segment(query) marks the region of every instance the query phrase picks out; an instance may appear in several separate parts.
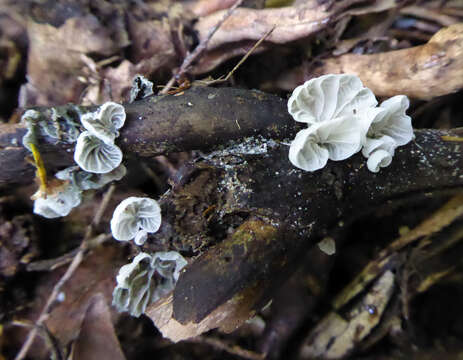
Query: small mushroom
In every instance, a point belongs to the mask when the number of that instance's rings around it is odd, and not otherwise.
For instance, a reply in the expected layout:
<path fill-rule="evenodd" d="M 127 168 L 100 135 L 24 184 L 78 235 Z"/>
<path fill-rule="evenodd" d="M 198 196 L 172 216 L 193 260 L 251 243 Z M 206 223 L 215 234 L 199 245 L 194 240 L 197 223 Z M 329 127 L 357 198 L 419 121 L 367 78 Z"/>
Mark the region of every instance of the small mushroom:
<path fill-rule="evenodd" d="M 389 166 L 390 165 L 392 161 L 393 153 L 391 155 L 391 153 L 387 151 L 382 149 L 377 149 L 379 150 L 374 151 L 369 157 L 367 161 L 367 166 L 370 171 L 375 173 L 379 172 L 380 168 Z"/>
<path fill-rule="evenodd" d="M 337 161 L 346 159 L 358 152 L 361 148 L 369 125 L 365 118 L 360 117 L 345 116 L 328 121 L 315 124 L 306 129 L 299 131 L 290 146 L 289 154 L 289 158 L 292 164 L 297 167 L 306 171 L 315 171 L 324 167 L 329 159 Z"/>
<path fill-rule="evenodd" d="M 363 86 L 361 81 L 356 75 L 343 74 L 339 75 L 329 74 L 316 78 L 312 79 L 295 88 L 291 96 L 288 101 L 288 111 L 296 121 L 311 124 L 328 121 L 343 116 L 355 115 L 363 109 L 377 106 L 377 101 L 371 90 Z"/>
<path fill-rule="evenodd" d="M 113 144 L 115 139 L 119 135 L 118 131 L 124 124 L 126 117 L 125 109 L 122 105 L 112 102 L 106 102 L 95 112 L 85 114 L 81 117 L 81 121 L 86 130 L 107 144 Z"/>
<path fill-rule="evenodd" d="M 122 164 L 115 169 L 110 172 L 102 174 L 89 173 L 85 171 L 81 170 L 76 166 L 69 167 L 56 173 L 55 177 L 61 180 L 68 180 L 77 186 L 80 190 L 98 189 L 113 181 L 118 181 L 125 176 L 127 171 L 125 166 Z"/>
<path fill-rule="evenodd" d="M 31 143 L 36 144 L 37 140 L 35 130 L 35 125 L 39 120 L 41 115 L 38 111 L 34 110 L 28 110 L 21 116 L 21 121 L 25 123 L 28 129 L 26 133 L 22 139 L 23 146 L 27 149 L 32 152 L 31 146 L 30 145 Z"/>
<path fill-rule="evenodd" d="M 63 185 L 55 188 L 53 194 L 48 194 L 46 198 L 40 197 L 35 200 L 33 212 L 47 218 L 56 218 L 68 215 L 73 208 L 79 206 L 82 198 L 81 191 L 77 187 L 70 183 L 64 183 Z"/>
<path fill-rule="evenodd" d="M 85 131 L 80 134 L 75 148 L 74 157 L 75 162 L 79 165 L 79 167 L 88 172 L 95 173 L 106 173 L 110 172 L 119 166 L 122 160 L 122 152 L 115 144 L 107 144 L 97 137 L 86 131 Z"/>
<path fill-rule="evenodd" d="M 180 275 L 180 272 L 188 263 L 178 252 L 174 251 L 167 252 L 158 252 L 153 255 L 153 262 L 159 274 L 166 278 L 171 277 L 176 281 L 177 281 Z"/>
<path fill-rule="evenodd" d="M 362 153 L 368 159 L 367 164 L 368 169 L 373 172 L 378 172 L 381 167 L 386 167 L 390 165 L 396 148 L 406 144 L 414 138 L 414 135 L 410 117 L 406 114 L 406 110 L 409 106 L 409 101 L 407 97 L 403 95 L 398 95 L 384 101 L 379 107 L 380 111 L 375 115 L 364 142 Z"/>
<path fill-rule="evenodd" d="M 147 306 L 163 297 L 174 290 L 177 281 L 181 270 L 187 265 L 187 261 L 178 253 L 174 251 L 168 252 L 157 252 L 152 256 L 146 253 L 141 253 L 136 256 L 131 263 L 121 267 L 116 278 L 117 285 L 113 292 L 113 303 L 119 311 L 127 311 L 132 315 L 137 317 L 145 312 Z"/>
<path fill-rule="evenodd" d="M 116 278 L 117 285 L 113 292 L 113 299 L 112 303 L 120 312 L 127 311 L 133 316 L 138 317 L 144 312 L 148 304 L 150 304 L 152 295 L 155 289 L 156 283 L 153 277 L 155 270 L 151 265 L 152 261 L 151 255 L 142 252 L 137 255 L 130 264 L 125 265 L 121 267 Z"/>
<path fill-rule="evenodd" d="M 406 111 L 409 106 L 409 99 L 404 95 L 397 95 L 382 102 L 379 108 L 384 110 L 376 114 L 376 115 L 367 134 L 367 138 L 379 138 L 385 135 L 391 137 L 395 142 L 397 147 L 402 146 L 411 141 L 414 137 L 413 129 L 410 116 L 406 115 Z"/>
<path fill-rule="evenodd" d="M 161 210 L 158 204 L 155 200 L 149 198 L 129 197 L 121 202 L 116 208 L 110 223 L 113 236 L 116 240 L 123 241 L 128 241 L 137 237 L 137 243 L 143 243 L 146 238 L 145 233 L 154 233 L 160 228 L 161 222 Z"/>

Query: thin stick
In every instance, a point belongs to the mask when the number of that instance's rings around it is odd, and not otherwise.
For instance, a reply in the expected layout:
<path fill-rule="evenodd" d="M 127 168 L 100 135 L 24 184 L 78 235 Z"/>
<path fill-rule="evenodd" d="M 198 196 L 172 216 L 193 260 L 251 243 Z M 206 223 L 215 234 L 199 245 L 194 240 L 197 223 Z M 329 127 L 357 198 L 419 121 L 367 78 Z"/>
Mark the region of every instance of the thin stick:
<path fill-rule="evenodd" d="M 244 0 L 237 0 L 234 5 L 230 7 L 223 17 L 215 26 L 211 28 L 206 38 L 201 41 L 192 53 L 188 54 L 185 58 L 181 66 L 176 75 L 171 78 L 164 88 L 159 94 L 166 94 L 171 89 L 173 85 L 188 69 L 191 65 L 194 60 L 206 49 L 209 42 L 212 37 L 215 33 L 221 26 L 231 15 L 234 11 Z"/>
<path fill-rule="evenodd" d="M 274 25 L 263 37 L 256 42 L 253 46 L 242 58 L 235 66 L 227 75 L 225 78 L 219 78 L 214 80 L 208 81 L 203 81 L 199 81 L 208 85 L 214 84 L 220 82 L 226 82 L 233 74 L 246 60 L 261 43 L 273 32 L 276 27 L 276 25 Z"/>
<path fill-rule="evenodd" d="M 115 185 L 111 185 L 105 195 L 98 209 L 94 220 L 91 224 L 87 226 L 86 232 L 78 251 L 65 273 L 55 285 L 33 329 L 29 333 L 26 340 L 14 360 L 22 360 L 27 354 L 37 334 L 38 329 L 42 327 L 44 323 L 48 318 L 51 308 L 62 288 L 65 284 L 72 276 L 82 261 L 87 247 L 87 243 L 91 236 L 94 228 L 101 220 L 102 215 L 115 189 Z"/>

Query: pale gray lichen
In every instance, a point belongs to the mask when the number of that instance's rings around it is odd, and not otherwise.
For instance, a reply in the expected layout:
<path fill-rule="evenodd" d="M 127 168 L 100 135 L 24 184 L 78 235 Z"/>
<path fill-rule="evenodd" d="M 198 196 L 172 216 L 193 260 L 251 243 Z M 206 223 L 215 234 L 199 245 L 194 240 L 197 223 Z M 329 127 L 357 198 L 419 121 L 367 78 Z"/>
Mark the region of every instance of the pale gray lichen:
<path fill-rule="evenodd" d="M 83 190 L 98 189 L 103 187 L 109 183 L 113 181 L 118 181 L 122 179 L 126 174 L 127 170 L 125 166 L 121 164 L 120 166 L 108 173 L 101 174 L 91 173 L 82 170 L 76 166 L 69 167 L 56 173 L 55 177 L 61 180 L 68 180 L 75 184 L 79 189 Z"/>
<path fill-rule="evenodd" d="M 136 75 L 133 80 L 132 83 L 132 87 L 131 89 L 129 102 L 131 103 L 137 100 L 139 100 L 152 95 L 154 94 L 153 89 L 153 83 L 147 79 L 142 75 Z"/>
<path fill-rule="evenodd" d="M 132 263 L 122 266 L 116 278 L 117 285 L 113 292 L 113 304 L 119 312 L 127 311 L 133 316 L 137 317 L 144 313 L 148 305 L 157 301 L 169 293 L 174 290 L 177 281 L 181 270 L 187 265 L 187 261 L 178 253 L 174 251 L 168 252 L 158 252 L 152 255 L 145 253 L 140 253 L 133 259 Z"/>
<path fill-rule="evenodd" d="M 21 121 L 26 124 L 28 130 L 22 140 L 24 147 L 31 151 L 29 143 L 38 144 L 41 137 L 49 137 L 60 142 L 71 144 L 75 142 L 80 132 L 78 123 L 81 113 L 79 107 L 72 105 L 68 105 L 61 107 L 53 107 L 42 112 L 35 110 L 27 110 L 22 116 Z"/>

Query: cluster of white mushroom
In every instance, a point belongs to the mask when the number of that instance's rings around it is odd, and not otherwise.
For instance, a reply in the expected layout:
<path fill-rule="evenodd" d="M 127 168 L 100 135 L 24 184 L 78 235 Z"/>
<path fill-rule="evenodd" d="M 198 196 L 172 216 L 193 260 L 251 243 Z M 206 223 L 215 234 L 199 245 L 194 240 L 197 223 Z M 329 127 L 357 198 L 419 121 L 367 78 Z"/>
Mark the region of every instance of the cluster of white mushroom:
<path fill-rule="evenodd" d="M 77 142 L 74 154 L 74 158 L 79 167 L 73 166 L 56 173 L 55 177 L 63 182 L 48 188 L 46 193 L 39 193 L 34 196 L 34 212 L 47 218 L 55 218 L 68 215 L 73 208 L 81 204 L 82 196 L 82 191 L 101 188 L 112 181 L 119 180 L 126 174 L 126 168 L 121 164 L 122 158 L 122 151 L 114 144 L 115 138 L 119 135 L 118 131 L 124 124 L 126 116 L 123 105 L 112 102 L 106 102 L 97 111 L 85 114 L 81 117 L 78 108 L 74 109 L 86 131 L 77 136 L 75 127 L 68 132 L 74 136 L 64 139 L 69 143 Z M 66 119 L 66 114 L 58 114 L 56 109 L 52 109 L 52 118 L 50 122 L 36 110 L 27 110 L 21 119 L 27 124 L 28 130 L 23 139 L 24 146 L 31 151 L 31 144 L 36 144 L 40 136 L 48 136 L 59 139 L 58 129 L 49 124 L 57 123 L 58 118 L 64 118 L 67 124 L 73 124 L 71 119 Z"/>
<path fill-rule="evenodd" d="M 289 159 L 294 166 L 307 171 L 315 171 L 324 167 L 328 160 L 338 161 L 346 159 L 361 150 L 363 155 L 368 158 L 367 165 L 368 169 L 373 172 L 378 172 L 380 168 L 390 165 L 396 148 L 406 144 L 414 138 L 413 130 L 410 117 L 405 112 L 409 105 L 408 97 L 401 95 L 395 96 L 385 101 L 377 108 L 378 103 L 372 91 L 364 86 L 357 76 L 344 74 L 340 75 L 329 74 L 308 81 L 294 90 L 288 102 L 288 111 L 296 121 L 308 124 L 308 128 L 299 131 L 290 146 Z"/>
<path fill-rule="evenodd" d="M 120 312 L 127 311 L 133 316 L 137 317 L 144 313 L 148 305 L 155 302 L 169 293 L 173 290 L 180 275 L 180 271 L 187 265 L 187 261 L 177 252 L 173 251 L 167 252 L 158 252 L 152 255 L 142 252 L 135 257 L 130 264 L 125 265 L 121 267 L 116 278 L 117 284 L 113 292 L 113 304 Z"/>

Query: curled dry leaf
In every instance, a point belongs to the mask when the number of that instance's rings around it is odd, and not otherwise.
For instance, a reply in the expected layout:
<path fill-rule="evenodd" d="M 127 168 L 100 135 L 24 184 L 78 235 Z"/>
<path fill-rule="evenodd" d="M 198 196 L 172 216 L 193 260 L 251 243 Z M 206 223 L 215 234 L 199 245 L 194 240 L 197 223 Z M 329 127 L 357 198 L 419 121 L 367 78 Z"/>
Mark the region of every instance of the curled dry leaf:
<path fill-rule="evenodd" d="M 335 19 L 355 13 L 382 11 L 396 6 L 395 1 L 382 1 L 380 7 L 370 6 L 358 7 L 349 12 L 349 8 L 364 1 L 356 0 L 348 0 L 340 3 L 336 6 L 331 6 L 329 1 L 321 4 L 315 1 L 296 6 L 261 10 L 242 8 L 238 8 L 224 23 L 209 42 L 208 49 L 213 49 L 219 46 L 244 40 L 252 40 L 256 41 L 261 38 L 275 26 L 275 31 L 266 39 L 270 42 L 280 44 L 296 40 L 312 34 L 326 27 Z M 224 16 L 224 11 L 219 11 L 198 21 L 194 29 L 198 31 L 200 40 L 206 38 L 210 28 L 216 24 Z"/>
<path fill-rule="evenodd" d="M 358 75 L 363 83 L 378 96 L 393 96 L 399 94 L 404 94 L 411 98 L 427 100 L 435 97 L 452 93 L 463 88 L 463 33 L 463 24 L 459 23 L 443 29 L 434 35 L 427 44 L 411 48 L 382 53 L 365 55 L 348 54 L 322 61 L 321 65 L 313 70 L 306 64 L 282 75 L 274 84 L 277 88 L 291 90 L 310 78 L 325 74 L 333 74 L 346 73 Z"/>
<path fill-rule="evenodd" d="M 85 16 L 69 18 L 59 27 L 47 24 L 30 21 L 28 25 L 29 42 L 30 46 L 27 66 L 28 82 L 23 89 L 23 93 L 27 105 L 42 105 L 66 103 L 71 101 L 76 102 L 85 86 L 78 78 L 84 65 L 81 58 L 78 54 L 98 54 L 102 56 L 109 56 L 129 44 L 125 42 L 118 42 L 117 39 L 124 36 L 113 36 L 112 29 L 101 24 L 99 20 L 93 15 L 85 15 Z M 33 100 L 27 93 L 33 93 L 38 96 Z M 56 91 L 58 85 L 60 90 Z M 33 91 L 34 88 L 39 91 Z"/>

